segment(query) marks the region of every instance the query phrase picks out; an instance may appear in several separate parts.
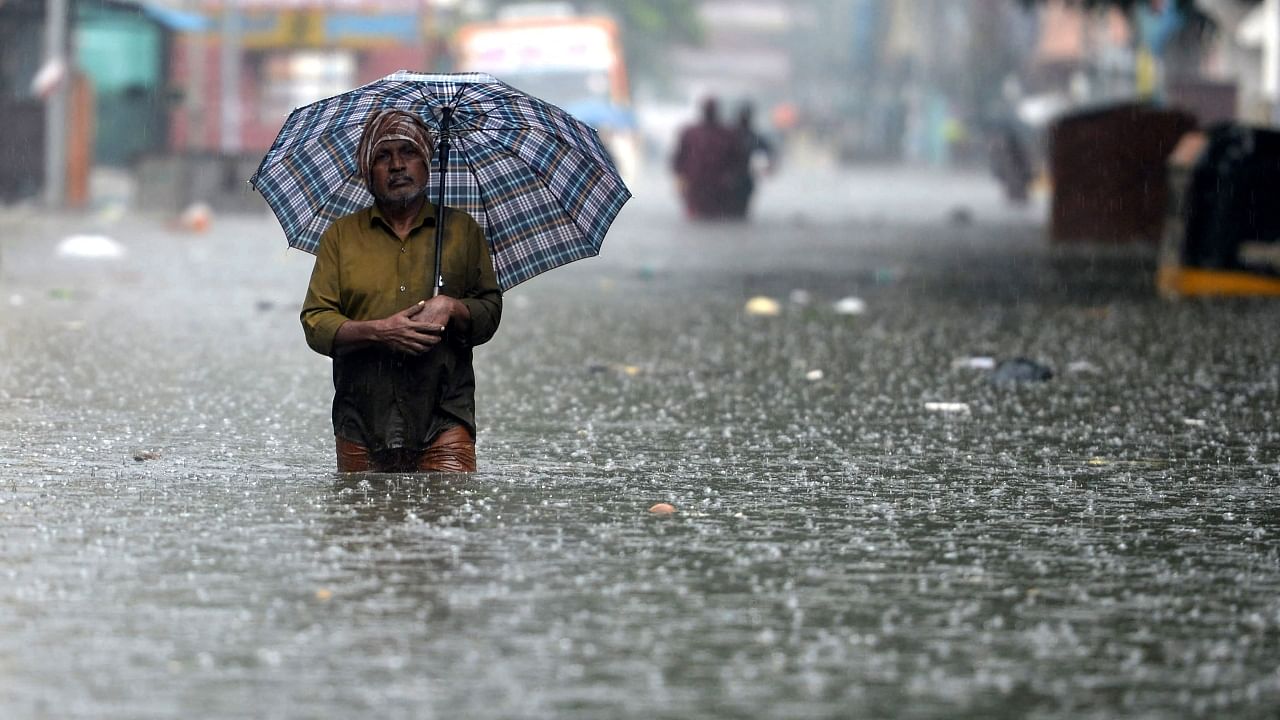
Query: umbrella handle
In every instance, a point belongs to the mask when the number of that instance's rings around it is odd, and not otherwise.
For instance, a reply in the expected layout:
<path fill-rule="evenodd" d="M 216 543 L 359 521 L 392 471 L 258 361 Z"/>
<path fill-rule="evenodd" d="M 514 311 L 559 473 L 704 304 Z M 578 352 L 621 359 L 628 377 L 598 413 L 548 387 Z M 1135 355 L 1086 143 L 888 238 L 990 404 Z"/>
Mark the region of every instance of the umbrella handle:
<path fill-rule="evenodd" d="M 451 121 L 452 108 L 444 107 L 443 111 L 438 144 L 438 161 L 440 177 L 438 196 L 434 255 L 434 276 L 432 298 L 439 295 L 443 286 L 442 261 L 442 250 L 444 230 L 445 202 L 445 184 L 447 177 L 447 171 L 449 151 L 448 133 Z"/>

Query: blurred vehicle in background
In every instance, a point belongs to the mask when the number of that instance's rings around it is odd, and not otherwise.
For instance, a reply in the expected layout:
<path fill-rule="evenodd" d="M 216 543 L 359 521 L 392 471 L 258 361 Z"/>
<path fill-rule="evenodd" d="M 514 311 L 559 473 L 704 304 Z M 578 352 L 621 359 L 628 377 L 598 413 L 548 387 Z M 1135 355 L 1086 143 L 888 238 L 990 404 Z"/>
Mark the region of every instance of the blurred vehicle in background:
<path fill-rule="evenodd" d="M 486 72 L 521 90 L 551 102 L 596 129 L 625 181 L 633 182 L 641 158 L 640 137 L 631 104 L 629 80 L 618 28 L 612 19 L 600 16 L 579 16 L 557 3 L 514 6 L 494 21 L 466 23 L 457 29 L 453 45 L 456 70 L 464 72 Z"/>

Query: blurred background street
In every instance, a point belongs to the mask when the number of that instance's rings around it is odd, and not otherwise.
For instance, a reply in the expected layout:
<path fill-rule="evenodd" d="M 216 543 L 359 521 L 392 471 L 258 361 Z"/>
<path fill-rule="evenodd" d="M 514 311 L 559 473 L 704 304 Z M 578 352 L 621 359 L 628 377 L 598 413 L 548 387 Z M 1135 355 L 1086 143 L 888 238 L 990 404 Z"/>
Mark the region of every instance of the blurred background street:
<path fill-rule="evenodd" d="M 0 0 L 0 160 L 0 414 L 0 716 L 7 718 L 940 718 L 1273 717 L 1280 700 L 1280 519 L 1273 507 L 1280 466 L 1280 308 L 1275 293 L 1274 123 L 1280 62 L 1280 2 L 1021 3 L 1014 0 L 660 1 L 582 4 L 446 2 L 165 2 Z M 246 182 L 290 109 L 399 69 L 491 71 L 562 100 L 601 132 L 632 192 L 599 253 L 511 288 L 497 338 L 476 350 L 479 473 L 469 477 L 334 474 L 330 361 L 308 350 L 297 318 L 313 257 L 287 247 L 281 227 Z M 710 94 L 732 111 L 748 100 L 775 155 L 755 162 L 755 191 L 744 219 L 691 218 L 670 165 L 677 137 Z"/>

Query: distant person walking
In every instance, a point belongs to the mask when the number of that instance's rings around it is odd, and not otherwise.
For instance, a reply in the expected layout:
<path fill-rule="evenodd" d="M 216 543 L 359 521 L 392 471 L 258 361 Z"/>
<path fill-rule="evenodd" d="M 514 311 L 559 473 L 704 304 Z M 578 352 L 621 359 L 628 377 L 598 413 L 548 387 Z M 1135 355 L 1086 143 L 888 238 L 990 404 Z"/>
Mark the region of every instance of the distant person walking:
<path fill-rule="evenodd" d="M 740 106 L 734 130 L 737 134 L 740 152 L 736 159 L 736 177 L 735 190 L 730 199 L 729 216 L 737 218 L 745 218 L 748 212 L 750 201 L 755 189 L 758 174 L 772 172 L 775 158 L 773 147 L 765 137 L 755 129 L 753 120 L 754 106 L 748 102 Z"/>
<path fill-rule="evenodd" d="M 992 130 L 989 142 L 991 168 L 993 173 L 1003 187 L 1007 200 L 1014 205 L 1027 204 L 1029 187 L 1033 178 L 1031 164 L 1015 125 L 1009 122 L 997 124 Z"/>
<path fill-rule="evenodd" d="M 687 215 L 690 219 L 703 220 L 722 219 L 730 216 L 739 182 L 738 168 L 743 152 L 738 133 L 720 123 L 718 101 L 714 98 L 707 98 L 702 102 L 700 122 L 683 129 L 679 135 L 672 165 Z"/>

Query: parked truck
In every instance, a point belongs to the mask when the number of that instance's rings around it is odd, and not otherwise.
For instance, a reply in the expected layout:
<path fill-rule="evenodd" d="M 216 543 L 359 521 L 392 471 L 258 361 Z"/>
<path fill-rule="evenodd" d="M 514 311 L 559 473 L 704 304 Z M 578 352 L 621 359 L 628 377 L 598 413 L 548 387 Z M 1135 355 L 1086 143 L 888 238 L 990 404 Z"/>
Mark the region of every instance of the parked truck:
<path fill-rule="evenodd" d="M 624 179 L 633 180 L 640 159 L 638 130 L 631 104 L 626 65 L 618 28 L 611 18 L 566 14 L 502 17 L 493 21 L 469 23 L 459 28 L 454 38 L 453 51 L 457 70 L 467 72 L 486 72 L 515 87 L 559 106 L 580 120 L 596 129 Z"/>

